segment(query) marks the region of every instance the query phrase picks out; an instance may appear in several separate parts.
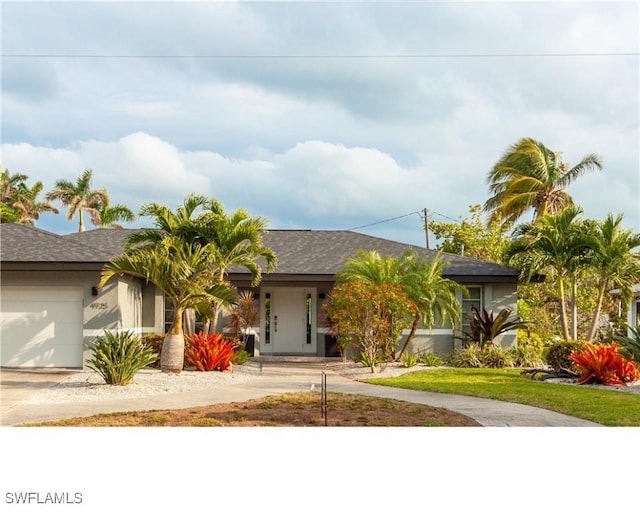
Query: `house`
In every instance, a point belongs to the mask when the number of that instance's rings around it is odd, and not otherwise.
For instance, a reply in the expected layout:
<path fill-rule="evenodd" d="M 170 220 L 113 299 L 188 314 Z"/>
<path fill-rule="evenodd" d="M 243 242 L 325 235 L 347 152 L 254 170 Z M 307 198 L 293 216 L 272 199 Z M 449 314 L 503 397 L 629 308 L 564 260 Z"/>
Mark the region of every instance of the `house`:
<path fill-rule="evenodd" d="M 640 283 L 632 286 L 632 293 L 633 297 L 629 305 L 628 309 L 626 313 L 627 316 L 626 321 L 628 328 L 627 336 L 631 336 L 632 334 L 630 329 L 633 327 L 640 326 Z M 615 289 L 610 292 L 611 294 L 616 295 L 620 295 L 620 289 Z M 620 311 L 621 315 L 625 312 Z"/>
<path fill-rule="evenodd" d="M 100 291 L 96 287 L 102 266 L 119 253 L 132 230 L 98 229 L 66 235 L 58 235 L 33 227 L 17 224 L 0 224 L 0 288 L 1 294 L 0 367 L 83 367 L 84 347 L 105 330 L 131 330 L 137 333 L 164 333 L 168 329 L 171 316 L 170 305 L 165 302 L 163 293 L 152 284 L 138 278 L 124 275 L 112 280 Z M 346 257 L 352 256 L 359 250 L 375 250 L 386 256 L 400 256 L 410 247 L 428 259 L 436 255 L 434 251 L 349 231 L 303 230 L 273 230 L 264 234 L 264 242 L 278 255 L 278 268 L 273 273 L 265 274 L 259 287 L 254 291 L 260 307 L 260 322 L 254 327 L 255 355 L 296 355 L 319 356 L 335 355 L 335 345 L 329 333 L 329 326 L 323 314 L 323 304 Z M 443 275 L 466 286 L 470 296 L 460 298 L 464 311 L 469 311 L 472 305 L 498 311 L 505 307 L 516 309 L 519 270 L 445 253 L 447 264 Z M 430 349 L 442 355 L 450 353 L 458 343 L 450 327 L 442 326 L 431 331 L 419 330 L 412 344 L 413 350 Z M 248 272 L 238 271 L 228 276 L 239 289 L 249 288 L 250 276 Z M 503 346 L 515 345 L 516 333 L 506 333 L 500 341 Z"/>

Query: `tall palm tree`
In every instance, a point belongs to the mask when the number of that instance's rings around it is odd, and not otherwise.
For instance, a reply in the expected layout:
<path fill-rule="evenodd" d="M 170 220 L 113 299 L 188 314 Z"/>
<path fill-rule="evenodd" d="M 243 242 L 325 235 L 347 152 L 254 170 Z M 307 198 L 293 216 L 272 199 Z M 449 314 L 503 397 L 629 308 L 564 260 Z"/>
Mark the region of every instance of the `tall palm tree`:
<path fill-rule="evenodd" d="M 60 200 L 62 204 L 68 207 L 67 212 L 67 220 L 72 220 L 77 212 L 79 219 L 79 232 L 85 231 L 84 213 L 87 212 L 93 219 L 97 218 L 99 208 L 109 205 L 109 197 L 108 193 L 105 189 L 91 190 L 91 184 L 93 172 L 91 169 L 86 169 L 81 175 L 75 183 L 68 180 L 62 179 L 55 182 L 54 189 L 47 194 L 46 200 Z"/>
<path fill-rule="evenodd" d="M 510 147 L 497 162 L 487 176 L 487 180 L 491 196 L 483 205 L 483 210 L 489 213 L 489 222 L 498 220 L 507 225 L 514 224 L 527 210 L 534 209 L 534 222 L 547 214 L 556 214 L 574 202 L 571 197 L 564 189 L 579 177 L 588 172 L 602 169 L 601 159 L 595 154 L 586 155 L 578 164 L 571 166 L 562 160 L 561 154 L 551 150 L 535 139 L 529 138 L 522 138 Z"/>
<path fill-rule="evenodd" d="M 229 282 L 219 282 L 216 278 L 218 256 L 213 246 L 196 246 L 176 236 L 167 236 L 159 244 L 140 247 L 133 251 L 126 252 L 110 261 L 103 268 L 98 288 L 103 288 L 110 279 L 121 274 L 136 276 L 153 282 L 173 302 L 174 308 L 172 325 L 165 338 L 161 354 L 161 369 L 165 372 L 179 372 L 183 369 L 184 345 L 183 314 L 187 308 L 194 307 L 203 302 L 216 303 L 229 306 L 235 303 L 237 293 Z"/>
<path fill-rule="evenodd" d="M 353 256 L 346 259 L 344 265 L 336 274 L 335 278 L 336 284 L 342 284 L 357 281 L 365 281 L 376 284 L 402 284 L 404 274 L 406 269 L 402 259 L 394 257 L 386 257 L 374 250 L 370 251 L 359 251 Z"/>
<path fill-rule="evenodd" d="M 132 222 L 136 219 L 134 213 L 125 205 L 118 204 L 113 206 L 105 205 L 100 205 L 96 210 L 96 215 L 92 216 L 92 221 L 94 225 L 105 228 L 112 228 L 121 229 L 122 225 L 118 222 Z"/>
<path fill-rule="evenodd" d="M 277 256 L 272 249 L 264 245 L 262 235 L 267 229 L 267 220 L 262 217 L 252 217 L 246 209 L 237 210 L 231 214 L 227 214 L 221 204 L 214 200 L 205 205 L 205 212 L 198 220 L 197 224 L 192 227 L 191 235 L 198 244 L 209 244 L 215 247 L 218 255 L 218 281 L 221 283 L 227 280 L 230 267 L 240 267 L 248 270 L 251 276 L 250 286 L 257 286 L 262 278 L 262 263 L 265 263 L 265 272 L 272 272 L 277 266 Z M 210 320 L 208 328 L 216 330 L 220 307 L 219 303 L 213 303 L 206 317 Z"/>
<path fill-rule="evenodd" d="M 610 214 L 602 221 L 597 223 L 594 234 L 597 243 L 591 263 L 591 267 L 596 273 L 598 277 L 597 287 L 598 291 L 595 309 L 586 341 L 592 341 L 595 337 L 605 295 L 613 288 L 619 289 L 621 293 L 622 304 L 625 310 L 632 298 L 632 287 L 640 281 L 640 253 L 632 252 L 640 246 L 640 234 L 622 228 L 623 215 L 614 216 Z"/>
<path fill-rule="evenodd" d="M 569 206 L 559 214 L 543 216 L 538 222 L 519 225 L 514 232 L 515 237 L 505 252 L 505 263 L 520 266 L 524 278 L 530 280 L 534 275 L 548 271 L 552 273 L 557 280 L 560 308 L 560 316 L 563 338 L 568 339 L 577 339 L 577 285 L 579 274 L 590 265 L 596 245 L 596 241 L 583 221 L 579 217 L 582 213 L 582 208 L 575 206 Z M 567 284 L 571 290 L 572 314 L 571 333 L 567 316 Z"/>

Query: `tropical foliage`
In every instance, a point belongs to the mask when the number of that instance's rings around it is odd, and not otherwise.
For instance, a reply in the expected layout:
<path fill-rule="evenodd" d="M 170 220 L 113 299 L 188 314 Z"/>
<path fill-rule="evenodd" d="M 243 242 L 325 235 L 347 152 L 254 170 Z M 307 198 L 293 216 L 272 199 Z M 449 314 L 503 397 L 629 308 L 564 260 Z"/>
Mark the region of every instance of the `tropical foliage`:
<path fill-rule="evenodd" d="M 104 189 L 92 189 L 93 170 L 89 169 L 85 169 L 75 183 L 69 180 L 61 179 L 56 181 L 53 189 L 46 196 L 46 200 L 59 200 L 63 205 L 67 207 L 67 220 L 71 220 L 77 213 L 79 222 L 79 232 L 85 231 L 84 213 L 89 214 L 96 225 L 100 225 L 99 218 L 99 210 L 109 205 L 109 193 Z"/>
<path fill-rule="evenodd" d="M 478 344 L 482 350 L 488 345 L 494 345 L 494 342 L 497 337 L 509 331 L 525 328 L 527 324 L 517 318 L 512 318 L 512 310 L 508 308 L 504 308 L 495 315 L 493 311 L 489 311 L 484 307 L 481 313 L 475 306 L 472 306 L 469 321 L 469 332 L 463 333 L 463 338 L 466 344 L 473 343 Z"/>
<path fill-rule="evenodd" d="M 24 174 L 16 173 L 12 174 L 7 170 L 0 169 L 0 223 L 15 222 L 33 226 L 40 217 L 40 214 L 48 212 L 55 213 L 59 211 L 47 200 L 39 200 L 38 197 L 43 189 L 43 184 L 40 180 L 30 186 L 26 183 L 28 176 Z"/>
<path fill-rule="evenodd" d="M 231 365 L 234 355 L 235 346 L 231 341 L 226 339 L 222 333 L 214 334 L 207 334 L 201 333 L 191 335 L 186 338 L 186 345 L 185 354 L 187 361 L 199 371 L 226 371 Z"/>
<path fill-rule="evenodd" d="M 613 336 L 613 341 L 619 345 L 619 353 L 629 360 L 640 364 L 640 324 L 635 327 L 629 327 L 630 335 L 619 335 Z"/>
<path fill-rule="evenodd" d="M 120 204 L 115 205 L 99 205 L 96 209 L 96 214 L 92 218 L 92 223 L 97 226 L 104 228 L 115 228 L 120 229 L 123 227 L 119 222 L 133 222 L 135 219 L 135 214 L 127 206 Z"/>
<path fill-rule="evenodd" d="M 158 358 L 158 354 L 151 348 L 145 345 L 140 337 L 129 331 L 118 332 L 104 331 L 103 336 L 97 337 L 94 344 L 90 346 L 91 358 L 86 361 L 86 365 L 102 376 L 107 384 L 114 385 L 126 385 L 130 383 L 138 371 L 154 363 Z"/>
<path fill-rule="evenodd" d="M 211 245 L 195 246 L 175 236 L 168 236 L 156 245 L 140 247 L 116 257 L 104 266 L 98 288 L 104 287 L 109 280 L 122 274 L 138 277 L 151 281 L 162 290 L 175 307 L 172 325 L 162 346 L 161 367 L 163 371 L 179 372 L 183 369 L 184 347 L 183 314 L 187 308 L 195 307 L 205 301 L 209 303 L 217 302 L 229 307 L 236 302 L 236 292 L 230 283 L 218 281 L 217 270 L 218 253 L 217 248 Z"/>
<path fill-rule="evenodd" d="M 587 343 L 585 347 L 579 352 L 573 352 L 569 355 L 569 359 L 574 363 L 581 375 L 578 384 L 584 384 L 595 383 L 609 385 L 623 385 L 637 381 L 640 377 L 640 372 L 636 364 L 624 358 L 618 351 L 618 346 L 616 343 L 606 344 L 597 344 Z"/>
<path fill-rule="evenodd" d="M 440 252 L 431 261 L 420 257 L 412 250 L 406 252 L 399 258 L 392 256 L 382 256 L 376 251 L 360 251 L 354 256 L 346 260 L 344 266 L 336 275 L 336 282 L 340 284 L 362 281 L 380 285 L 385 284 L 402 286 L 405 294 L 414 307 L 411 330 L 396 359 L 401 358 L 412 340 L 420 323 L 427 329 L 433 329 L 438 322 L 444 326 L 449 322 L 454 325 L 460 321 L 460 305 L 457 295 L 466 293 L 466 289 L 454 281 L 444 278 L 442 274 L 445 268 L 445 263 Z"/>
<path fill-rule="evenodd" d="M 573 200 L 565 189 L 579 177 L 588 172 L 602 169 L 601 158 L 594 154 L 586 155 L 578 164 L 571 166 L 563 161 L 560 153 L 552 151 L 540 142 L 532 138 L 523 138 L 511 145 L 488 173 L 487 180 L 491 196 L 483 205 L 484 211 L 490 214 L 489 221 L 498 221 L 511 226 L 529 210 L 534 210 L 534 221 L 541 219 L 544 215 L 561 213 L 566 207 L 573 205 Z"/>

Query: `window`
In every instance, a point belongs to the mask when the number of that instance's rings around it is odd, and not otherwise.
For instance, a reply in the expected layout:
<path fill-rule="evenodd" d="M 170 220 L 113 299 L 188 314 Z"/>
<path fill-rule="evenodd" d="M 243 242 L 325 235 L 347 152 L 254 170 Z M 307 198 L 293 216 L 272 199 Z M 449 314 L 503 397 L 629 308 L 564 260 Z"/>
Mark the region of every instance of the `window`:
<path fill-rule="evenodd" d="M 306 319 L 306 344 L 311 344 L 312 340 L 311 341 L 312 329 L 312 296 L 309 292 L 306 295 L 305 307 Z"/>
<path fill-rule="evenodd" d="M 174 307 L 173 302 L 170 298 L 165 295 L 164 298 L 164 330 L 165 334 L 168 333 L 172 325 L 175 308 Z"/>
<path fill-rule="evenodd" d="M 270 344 L 270 338 L 271 330 L 270 332 L 271 320 L 271 293 L 267 292 L 265 295 L 265 303 L 264 307 L 265 315 L 265 329 L 264 338 L 265 344 Z"/>
<path fill-rule="evenodd" d="M 482 311 L 482 288 L 479 286 L 467 286 L 468 293 L 468 297 L 462 296 L 462 331 L 469 331 L 470 322 L 469 318 L 471 314 L 472 307 L 476 307 L 478 311 Z"/>

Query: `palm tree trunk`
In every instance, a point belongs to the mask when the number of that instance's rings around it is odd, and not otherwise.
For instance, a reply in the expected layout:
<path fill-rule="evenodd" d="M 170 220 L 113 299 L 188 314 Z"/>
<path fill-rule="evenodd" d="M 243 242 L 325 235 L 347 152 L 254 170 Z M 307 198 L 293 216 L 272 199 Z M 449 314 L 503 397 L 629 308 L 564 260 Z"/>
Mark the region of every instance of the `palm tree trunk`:
<path fill-rule="evenodd" d="M 84 232 L 85 230 L 84 220 L 83 215 L 83 210 L 81 207 L 79 210 L 79 232 Z"/>
<path fill-rule="evenodd" d="M 563 335 L 564 339 L 567 340 L 569 339 L 569 333 L 567 321 L 566 301 L 564 287 L 564 281 L 561 275 L 558 278 L 559 283 L 560 305 L 560 317 Z"/>
<path fill-rule="evenodd" d="M 413 321 L 410 332 L 405 341 L 400 352 L 394 360 L 399 361 L 402 357 L 405 351 L 409 344 L 412 340 L 415 335 L 419 322 L 421 316 L 416 316 Z"/>
<path fill-rule="evenodd" d="M 173 325 L 165 337 L 162 348 L 161 355 L 161 371 L 169 373 L 180 373 L 184 365 L 184 360 L 185 342 L 183 328 L 183 318 L 184 308 L 175 307 L 173 321 Z"/>
<path fill-rule="evenodd" d="M 572 331 L 572 339 L 577 341 L 578 335 L 578 322 L 577 313 L 578 309 L 577 300 L 577 276 L 573 275 L 572 278 Z"/>
<path fill-rule="evenodd" d="M 604 301 L 604 297 L 606 290 L 607 283 L 601 280 L 599 284 L 597 300 L 595 310 L 592 319 L 587 337 L 587 342 L 592 342 L 596 334 L 597 328 L 599 321 L 600 314 L 602 310 L 602 305 Z"/>

